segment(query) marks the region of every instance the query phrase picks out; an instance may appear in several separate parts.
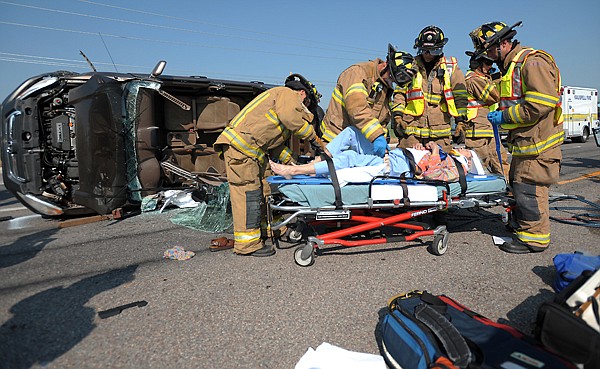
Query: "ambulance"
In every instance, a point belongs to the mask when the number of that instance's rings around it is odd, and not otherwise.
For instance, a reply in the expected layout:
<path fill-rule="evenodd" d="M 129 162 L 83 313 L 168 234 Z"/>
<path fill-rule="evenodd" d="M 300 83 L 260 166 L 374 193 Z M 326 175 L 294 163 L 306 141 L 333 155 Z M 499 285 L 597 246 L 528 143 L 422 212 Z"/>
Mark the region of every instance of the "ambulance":
<path fill-rule="evenodd" d="M 561 99 L 564 119 L 563 126 L 565 135 L 565 139 L 570 139 L 574 142 L 578 142 L 582 143 L 586 141 L 596 128 L 600 128 L 600 122 L 598 119 L 598 90 L 591 88 L 568 86 L 563 86 L 561 92 Z"/>

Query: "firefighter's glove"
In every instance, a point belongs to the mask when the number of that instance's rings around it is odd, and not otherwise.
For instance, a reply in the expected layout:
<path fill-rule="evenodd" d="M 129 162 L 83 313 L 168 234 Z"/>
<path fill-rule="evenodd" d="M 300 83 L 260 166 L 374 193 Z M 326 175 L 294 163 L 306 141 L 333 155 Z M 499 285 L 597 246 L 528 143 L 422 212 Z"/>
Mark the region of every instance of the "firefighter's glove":
<path fill-rule="evenodd" d="M 373 142 L 373 149 L 374 155 L 376 155 L 383 158 L 387 150 L 389 150 L 389 149 L 386 138 L 385 139 L 384 135 L 380 135 L 380 136 L 376 138 Z"/>
<path fill-rule="evenodd" d="M 503 117 L 502 111 L 492 111 L 494 112 L 490 112 L 487 116 L 487 119 L 495 126 L 500 126 L 500 125 L 505 123 L 505 121 Z"/>
<path fill-rule="evenodd" d="M 453 140 L 455 144 L 460 145 L 464 144 L 465 142 L 465 136 L 466 136 L 465 132 L 465 128 L 464 124 L 461 122 L 456 125 L 455 131 L 453 135 Z"/>
<path fill-rule="evenodd" d="M 312 149 L 315 153 L 325 152 L 326 150 L 326 145 L 319 137 L 315 137 L 315 138 L 309 141 Z"/>

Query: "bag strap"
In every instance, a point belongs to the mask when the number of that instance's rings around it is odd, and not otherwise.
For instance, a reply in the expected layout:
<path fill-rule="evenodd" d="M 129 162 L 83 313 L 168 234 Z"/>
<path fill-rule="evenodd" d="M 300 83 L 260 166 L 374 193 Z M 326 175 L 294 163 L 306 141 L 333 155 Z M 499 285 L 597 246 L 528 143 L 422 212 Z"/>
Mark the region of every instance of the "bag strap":
<path fill-rule="evenodd" d="M 449 359 L 458 367 L 462 369 L 467 368 L 472 359 L 471 352 L 465 340 L 455 326 L 444 316 L 425 303 L 422 303 L 416 306 L 414 315 L 417 319 L 428 327 L 440 341 L 446 352 Z"/>

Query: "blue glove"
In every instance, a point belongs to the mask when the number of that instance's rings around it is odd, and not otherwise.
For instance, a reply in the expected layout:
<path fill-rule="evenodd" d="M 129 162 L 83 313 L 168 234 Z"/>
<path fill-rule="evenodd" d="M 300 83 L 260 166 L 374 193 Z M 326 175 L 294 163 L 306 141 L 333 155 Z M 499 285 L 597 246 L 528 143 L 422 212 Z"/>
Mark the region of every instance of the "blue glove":
<path fill-rule="evenodd" d="M 389 148 L 387 144 L 387 142 L 383 134 L 379 136 L 373 142 L 373 149 L 374 155 L 376 155 L 380 157 L 384 157 L 385 153 Z"/>
<path fill-rule="evenodd" d="M 499 126 L 504 123 L 505 123 L 503 116 L 502 111 L 495 111 L 488 113 L 487 118 L 492 124 L 492 125 Z"/>

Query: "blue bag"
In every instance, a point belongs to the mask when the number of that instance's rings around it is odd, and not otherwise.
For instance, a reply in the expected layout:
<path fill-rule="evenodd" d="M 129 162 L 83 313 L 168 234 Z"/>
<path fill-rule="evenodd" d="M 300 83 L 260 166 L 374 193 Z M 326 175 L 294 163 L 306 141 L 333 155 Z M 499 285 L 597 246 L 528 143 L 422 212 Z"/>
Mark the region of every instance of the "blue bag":
<path fill-rule="evenodd" d="M 600 268 L 600 255 L 587 255 L 577 251 L 571 254 L 558 254 L 552 259 L 556 268 L 557 274 L 552 287 L 553 287 L 556 292 L 560 291 L 581 275 L 582 272 L 588 270 L 594 272 Z"/>

